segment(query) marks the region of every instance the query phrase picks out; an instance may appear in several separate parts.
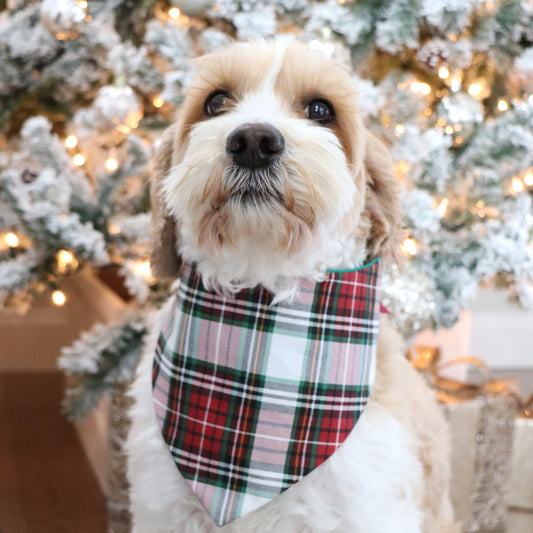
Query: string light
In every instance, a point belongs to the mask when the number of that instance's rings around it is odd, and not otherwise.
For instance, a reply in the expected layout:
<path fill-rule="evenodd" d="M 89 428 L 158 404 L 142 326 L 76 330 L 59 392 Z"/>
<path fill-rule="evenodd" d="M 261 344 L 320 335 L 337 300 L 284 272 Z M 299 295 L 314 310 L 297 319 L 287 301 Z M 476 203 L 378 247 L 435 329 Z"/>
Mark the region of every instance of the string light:
<path fill-rule="evenodd" d="M 145 261 L 141 263 L 139 263 L 135 266 L 135 270 L 148 281 L 152 278 L 151 272 L 150 263 L 149 261 Z"/>
<path fill-rule="evenodd" d="M 112 157 L 111 157 L 107 159 L 105 165 L 108 171 L 112 172 L 118 169 L 118 163 L 116 159 Z"/>
<path fill-rule="evenodd" d="M 78 139 L 73 135 L 69 135 L 65 140 L 65 146 L 68 148 L 72 148 L 76 147 L 78 143 Z"/>
<path fill-rule="evenodd" d="M 480 94 L 482 90 L 481 86 L 477 83 L 473 83 L 469 86 L 468 90 L 469 94 L 474 97 L 480 95 Z"/>
<path fill-rule="evenodd" d="M 412 238 L 407 238 L 404 242 L 402 246 L 403 249 L 405 253 L 412 256 L 416 255 L 417 251 L 417 242 Z"/>
<path fill-rule="evenodd" d="M 14 248 L 18 246 L 19 244 L 19 240 L 16 234 L 11 232 L 7 234 L 6 234 L 4 238 L 4 239 L 6 243 L 9 247 Z"/>
<path fill-rule="evenodd" d="M 431 88 L 429 84 L 422 82 L 417 82 L 415 81 L 411 83 L 410 88 L 412 92 L 416 94 L 419 93 L 425 95 L 429 95 L 431 92 Z"/>
<path fill-rule="evenodd" d="M 463 137 L 459 136 L 457 136 L 454 141 L 455 144 L 457 145 L 461 145 L 463 142 Z"/>
<path fill-rule="evenodd" d="M 181 13 L 180 9 L 176 7 L 172 7 L 168 12 L 169 16 L 173 19 L 177 19 L 180 17 Z"/>
<path fill-rule="evenodd" d="M 164 102 L 161 97 L 158 96 L 154 98 L 152 102 L 154 106 L 154 107 L 159 108 L 163 106 Z"/>
<path fill-rule="evenodd" d="M 523 191 L 524 187 L 524 183 L 518 178 L 513 178 L 512 183 L 512 188 L 515 192 L 519 193 L 519 192 Z"/>
<path fill-rule="evenodd" d="M 85 164 L 86 160 L 84 156 L 80 153 L 78 153 L 73 157 L 73 161 L 74 165 L 79 166 L 81 166 Z"/>
<path fill-rule="evenodd" d="M 73 253 L 67 250 L 60 250 L 56 255 L 57 265 L 59 272 L 63 273 L 69 268 L 75 268 L 79 265 L 75 258 Z"/>
<path fill-rule="evenodd" d="M 425 83 L 421 83 L 419 87 L 419 92 L 424 95 L 429 95 L 431 92 L 431 88 L 429 84 Z"/>
<path fill-rule="evenodd" d="M 443 198 L 438 207 L 437 210 L 440 215 L 443 216 L 445 215 L 449 204 L 449 200 L 447 198 Z"/>
<path fill-rule="evenodd" d="M 402 124 L 397 124 L 395 128 L 395 133 L 398 137 L 404 134 L 406 130 L 404 125 Z"/>
<path fill-rule="evenodd" d="M 502 112 L 508 110 L 509 107 L 507 102 L 505 101 L 506 100 L 500 99 L 497 104 L 498 110 Z"/>
<path fill-rule="evenodd" d="M 108 230 L 109 234 L 114 235 L 116 235 L 120 233 L 121 231 L 121 229 L 119 225 L 115 224 L 110 224 L 108 228 Z"/>
<path fill-rule="evenodd" d="M 454 132 L 454 128 L 452 126 L 448 125 L 445 128 L 445 132 L 448 134 L 452 134 Z"/>
<path fill-rule="evenodd" d="M 52 294 L 52 300 L 55 305 L 59 307 L 63 306 L 66 302 L 67 299 L 65 294 L 62 291 L 58 290 L 54 290 Z"/>
<path fill-rule="evenodd" d="M 533 172 L 531 171 L 530 171 L 525 175 L 524 180 L 524 184 L 529 187 L 533 186 Z"/>
<path fill-rule="evenodd" d="M 447 79 L 450 75 L 450 71 L 445 67 L 440 67 L 438 73 L 439 78 L 443 79 Z"/>
<path fill-rule="evenodd" d="M 79 0 L 78 5 L 80 8 L 85 9 L 87 8 L 88 4 L 87 0 Z"/>

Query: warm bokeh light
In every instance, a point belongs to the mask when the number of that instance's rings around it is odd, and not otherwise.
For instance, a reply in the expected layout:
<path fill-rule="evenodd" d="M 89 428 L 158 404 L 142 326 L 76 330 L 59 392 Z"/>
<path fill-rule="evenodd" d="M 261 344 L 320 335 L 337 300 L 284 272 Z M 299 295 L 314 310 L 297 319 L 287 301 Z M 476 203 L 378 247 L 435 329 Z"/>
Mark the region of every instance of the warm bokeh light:
<path fill-rule="evenodd" d="M 501 99 L 500 99 L 497 106 L 500 112 L 501 110 L 502 112 L 508 110 L 509 107 L 507 102 L 505 100 Z"/>
<path fill-rule="evenodd" d="M 420 83 L 419 86 L 419 92 L 424 95 L 429 95 L 431 92 L 431 87 L 429 84 L 425 83 Z"/>
<path fill-rule="evenodd" d="M 65 146 L 68 148 L 72 148 L 76 147 L 78 143 L 78 139 L 73 135 L 69 135 L 65 140 Z"/>
<path fill-rule="evenodd" d="M 527 173 L 524 178 L 524 184 L 529 187 L 533 186 L 533 171 L 532 173 L 531 171 Z"/>
<path fill-rule="evenodd" d="M 450 75 L 450 71 L 445 67 L 440 67 L 438 72 L 438 76 L 442 79 L 445 79 L 449 77 Z"/>
<path fill-rule="evenodd" d="M 107 169 L 107 170 L 112 172 L 118 169 L 118 163 L 116 159 L 112 157 L 111 157 L 107 159 L 105 165 Z"/>
<path fill-rule="evenodd" d="M 395 128 L 395 132 L 396 136 L 400 136 L 404 134 L 406 130 L 405 131 L 405 126 L 402 124 L 397 124 Z"/>
<path fill-rule="evenodd" d="M 469 86 L 468 90 L 469 94 L 474 97 L 479 95 L 480 94 L 482 90 L 481 86 L 477 83 L 473 83 Z"/>
<path fill-rule="evenodd" d="M 145 261 L 141 263 L 139 263 L 135 266 L 135 270 L 141 275 L 148 280 L 151 279 L 151 272 L 150 263 L 149 261 Z"/>
<path fill-rule="evenodd" d="M 447 198 L 443 198 L 438 207 L 437 210 L 440 215 L 443 216 L 445 215 L 449 204 L 449 200 Z"/>
<path fill-rule="evenodd" d="M 524 183 L 518 178 L 514 178 L 512 181 L 512 188 L 516 193 L 523 191 L 524 187 Z"/>
<path fill-rule="evenodd" d="M 417 251 L 417 242 L 412 238 L 407 238 L 404 242 L 402 246 L 404 252 L 412 256 L 416 255 Z"/>
<path fill-rule="evenodd" d="M 454 128 L 452 126 L 448 125 L 445 128 L 445 132 L 448 134 L 452 134 L 454 132 Z"/>
<path fill-rule="evenodd" d="M 168 12 L 169 16 L 173 19 L 178 19 L 181 13 L 178 7 L 172 7 Z"/>
<path fill-rule="evenodd" d="M 87 0 L 79 0 L 78 2 L 78 6 L 83 9 L 86 9 L 88 5 L 88 4 Z"/>
<path fill-rule="evenodd" d="M 19 244 L 19 240 L 16 234 L 15 234 L 11 232 L 7 234 L 6 234 L 4 238 L 4 239 L 6 243 L 9 247 L 14 248 L 18 246 Z"/>
<path fill-rule="evenodd" d="M 80 153 L 78 153 L 73 157 L 73 161 L 74 165 L 79 166 L 81 166 L 85 164 L 86 160 L 84 156 Z"/>
<path fill-rule="evenodd" d="M 162 98 L 160 97 L 155 97 L 152 102 L 154 106 L 154 107 L 159 108 L 163 106 L 164 102 Z"/>
<path fill-rule="evenodd" d="M 60 250 L 56 255 L 57 266 L 59 271 L 63 273 L 70 267 L 77 268 L 78 263 L 73 253 L 67 250 Z"/>
<path fill-rule="evenodd" d="M 60 307 L 64 305 L 66 302 L 66 296 L 63 292 L 59 290 L 55 290 L 52 294 L 52 300 L 55 305 Z"/>

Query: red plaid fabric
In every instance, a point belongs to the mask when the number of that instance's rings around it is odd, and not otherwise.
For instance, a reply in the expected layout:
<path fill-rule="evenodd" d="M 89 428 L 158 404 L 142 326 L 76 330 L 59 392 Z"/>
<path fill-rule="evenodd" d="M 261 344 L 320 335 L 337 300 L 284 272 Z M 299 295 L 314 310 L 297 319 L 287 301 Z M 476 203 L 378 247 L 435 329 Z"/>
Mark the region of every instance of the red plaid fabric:
<path fill-rule="evenodd" d="M 317 283 L 302 279 L 299 292 L 294 301 L 272 304 L 273 296 L 262 287 L 242 291 L 234 297 L 225 297 L 206 290 L 194 267 L 185 265 L 172 313 L 167 318 L 161 331 L 153 365 L 153 396 L 156 414 L 164 438 L 178 468 L 218 525 L 223 525 L 257 508 L 287 489 L 333 454 L 353 429 L 367 402 L 374 376 L 376 343 L 379 315 L 379 261 L 375 261 L 357 270 L 329 272 L 325 280 Z"/>

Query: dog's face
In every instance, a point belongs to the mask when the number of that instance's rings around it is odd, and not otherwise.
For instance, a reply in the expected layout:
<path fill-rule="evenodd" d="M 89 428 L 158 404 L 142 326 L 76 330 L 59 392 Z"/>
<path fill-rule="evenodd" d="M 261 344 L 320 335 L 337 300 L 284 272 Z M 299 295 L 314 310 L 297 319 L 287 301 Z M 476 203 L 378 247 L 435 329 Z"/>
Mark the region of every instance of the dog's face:
<path fill-rule="evenodd" d="M 240 44 L 197 60 L 197 75 L 175 125 L 167 134 L 157 158 L 153 185 L 154 219 L 156 231 L 154 262 L 156 273 L 170 275 L 177 265 L 175 253 L 198 263 L 200 272 L 220 285 L 237 286 L 261 283 L 275 287 L 275 278 L 316 274 L 325 268 L 357 266 L 368 255 L 394 251 L 397 244 L 399 208 L 390 161 L 382 145 L 365 130 L 358 113 L 355 88 L 348 73 L 340 67 L 297 44 L 278 43 Z"/>

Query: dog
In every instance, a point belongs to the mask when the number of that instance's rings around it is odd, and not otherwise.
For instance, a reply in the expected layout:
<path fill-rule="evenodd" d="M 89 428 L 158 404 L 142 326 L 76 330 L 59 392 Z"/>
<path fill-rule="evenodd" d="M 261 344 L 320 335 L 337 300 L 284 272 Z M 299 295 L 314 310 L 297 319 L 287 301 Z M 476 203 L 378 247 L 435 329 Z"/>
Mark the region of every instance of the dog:
<path fill-rule="evenodd" d="M 271 298 L 265 307 L 267 314 L 278 305 L 292 305 L 305 284 L 321 284 L 329 271 L 357 269 L 379 257 L 384 266 L 400 261 L 401 217 L 398 188 L 387 149 L 363 124 L 357 106 L 357 91 L 348 71 L 296 42 L 235 43 L 224 50 L 195 59 L 196 76 L 175 123 L 166 131 L 155 158 L 151 185 L 153 244 L 151 263 L 155 276 L 177 278 L 182 267 L 190 273 L 177 286 L 189 291 L 188 279 L 201 284 L 204 297 L 225 303 L 245 291 L 260 291 Z M 166 326 L 171 336 L 175 326 L 169 324 L 177 302 L 172 297 L 155 317 L 131 391 L 135 401 L 131 411 L 132 424 L 127 443 L 133 533 L 335 532 L 356 533 L 458 533 L 448 496 L 449 482 L 447 426 L 424 382 L 403 357 L 403 344 L 384 314 L 380 317 L 375 353 L 375 377 L 361 417 L 329 458 L 261 505 L 247 504 L 232 518 L 216 524 L 194 489 L 195 481 L 184 477 L 167 445 L 154 404 L 152 384 L 169 363 L 154 371 L 154 354 L 161 349 L 160 333 Z M 174 402 L 167 407 L 170 418 L 175 421 Z M 292 360 L 281 358 L 281 369 L 285 363 L 289 374 Z M 170 431 L 175 439 L 177 427 L 170 422 Z M 181 320 L 182 310 L 171 320 Z"/>

